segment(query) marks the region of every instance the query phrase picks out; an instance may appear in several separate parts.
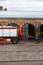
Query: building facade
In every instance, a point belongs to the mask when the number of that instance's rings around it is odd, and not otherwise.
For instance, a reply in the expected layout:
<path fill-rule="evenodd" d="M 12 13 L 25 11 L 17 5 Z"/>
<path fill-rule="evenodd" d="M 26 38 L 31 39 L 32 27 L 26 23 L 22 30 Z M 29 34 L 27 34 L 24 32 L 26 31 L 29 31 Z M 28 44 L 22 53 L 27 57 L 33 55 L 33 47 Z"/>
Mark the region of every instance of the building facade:
<path fill-rule="evenodd" d="M 24 25 L 29 24 L 32 25 L 32 26 L 30 26 L 30 28 L 33 32 L 31 32 L 34 37 L 34 34 L 35 34 L 35 37 L 37 37 L 37 36 L 42 36 L 43 39 L 43 18 L 0 18 L 0 25 L 8 25 L 8 24 L 14 23 L 14 24 L 21 25 L 22 26 L 22 29 Z M 35 28 L 32 30 L 32 26 Z M 33 34 L 33 33 L 35 33 Z M 35 31 L 35 32 L 34 32 Z"/>

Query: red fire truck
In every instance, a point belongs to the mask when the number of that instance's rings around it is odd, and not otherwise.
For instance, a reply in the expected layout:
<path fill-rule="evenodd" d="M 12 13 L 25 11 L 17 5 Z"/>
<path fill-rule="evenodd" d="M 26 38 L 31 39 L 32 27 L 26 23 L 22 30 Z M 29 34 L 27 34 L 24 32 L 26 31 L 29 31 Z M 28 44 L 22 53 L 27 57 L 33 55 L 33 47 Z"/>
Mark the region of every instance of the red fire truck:
<path fill-rule="evenodd" d="M 14 44 L 14 43 L 18 43 L 18 32 L 16 31 L 18 31 L 17 27 L 9 26 L 0 26 L 0 42 L 5 42 L 3 41 L 7 42 L 11 42 L 10 41 Z"/>

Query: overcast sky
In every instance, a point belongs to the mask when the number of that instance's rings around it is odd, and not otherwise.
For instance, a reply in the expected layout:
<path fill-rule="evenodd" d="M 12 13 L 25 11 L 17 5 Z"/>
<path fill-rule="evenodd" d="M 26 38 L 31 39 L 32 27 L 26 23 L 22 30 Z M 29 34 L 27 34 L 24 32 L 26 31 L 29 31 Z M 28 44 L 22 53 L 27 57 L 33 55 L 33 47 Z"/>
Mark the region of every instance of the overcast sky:
<path fill-rule="evenodd" d="M 43 0 L 0 0 L 0 6 L 3 6 L 5 8 L 6 6 L 7 10 L 11 10 L 20 11 L 43 11 Z"/>
<path fill-rule="evenodd" d="M 9 1 L 20 2 L 24 2 L 27 1 L 25 2 L 34 1 L 43 1 L 43 0 L 0 0 L 1 1 Z"/>

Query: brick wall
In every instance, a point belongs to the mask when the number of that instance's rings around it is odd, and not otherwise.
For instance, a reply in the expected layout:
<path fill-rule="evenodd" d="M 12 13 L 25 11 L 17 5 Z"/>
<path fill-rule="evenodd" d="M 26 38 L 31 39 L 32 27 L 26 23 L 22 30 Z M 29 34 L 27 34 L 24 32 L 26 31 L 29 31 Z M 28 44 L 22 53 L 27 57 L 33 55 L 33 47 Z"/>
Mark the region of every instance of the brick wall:
<path fill-rule="evenodd" d="M 38 33 L 38 28 L 42 23 L 43 25 L 43 18 L 0 18 L 0 24 L 3 25 L 7 25 L 7 24 L 12 22 L 13 23 L 14 22 L 19 25 L 21 24 L 22 26 L 27 23 L 32 24 L 35 28 L 36 34 L 35 32 L 36 36 L 39 32 Z M 37 32 L 36 30 L 37 28 Z"/>

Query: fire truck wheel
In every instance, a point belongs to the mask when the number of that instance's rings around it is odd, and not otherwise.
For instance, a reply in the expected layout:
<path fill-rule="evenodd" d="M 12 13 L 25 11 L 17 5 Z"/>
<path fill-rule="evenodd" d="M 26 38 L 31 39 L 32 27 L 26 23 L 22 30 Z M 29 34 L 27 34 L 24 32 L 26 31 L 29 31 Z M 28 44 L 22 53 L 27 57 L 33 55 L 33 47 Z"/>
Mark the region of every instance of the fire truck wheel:
<path fill-rule="evenodd" d="M 16 41 L 12 40 L 12 44 L 18 44 L 18 43 L 17 39 Z"/>
<path fill-rule="evenodd" d="M 14 38 L 11 39 L 13 45 L 14 44 L 18 44 L 18 40 L 16 38 L 14 42 Z"/>
<path fill-rule="evenodd" d="M 11 43 L 13 44 L 18 44 L 18 42 L 16 41 L 14 42 Z"/>

